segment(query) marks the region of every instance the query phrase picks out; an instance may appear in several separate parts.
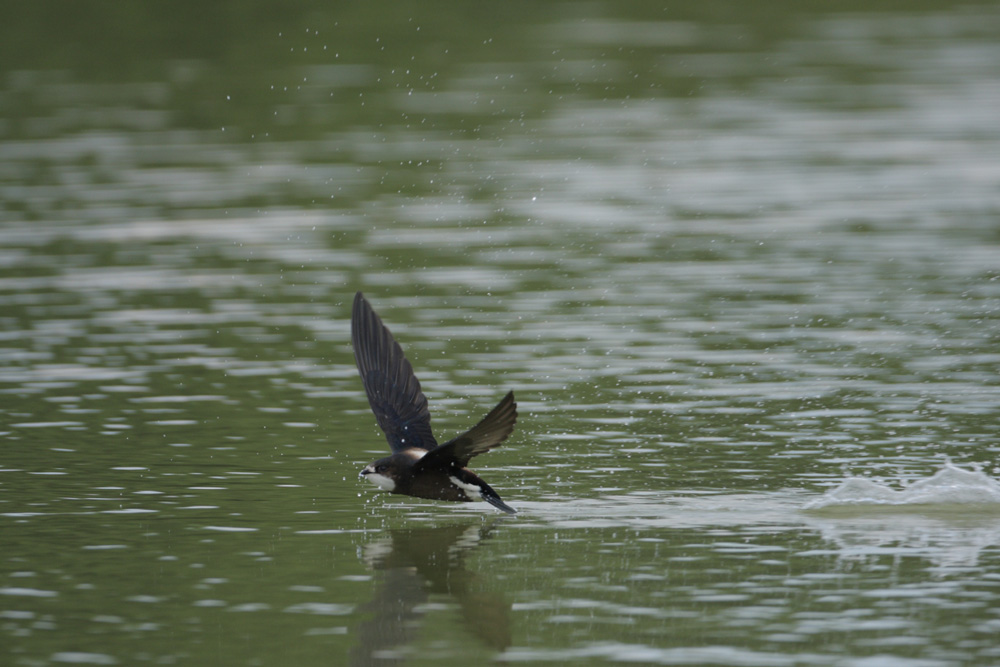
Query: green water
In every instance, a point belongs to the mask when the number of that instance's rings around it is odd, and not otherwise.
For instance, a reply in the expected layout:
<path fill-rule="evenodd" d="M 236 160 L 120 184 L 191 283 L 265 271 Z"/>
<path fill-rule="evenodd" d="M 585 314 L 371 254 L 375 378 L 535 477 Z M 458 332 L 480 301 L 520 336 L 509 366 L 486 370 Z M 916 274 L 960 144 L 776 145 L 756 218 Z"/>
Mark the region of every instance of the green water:
<path fill-rule="evenodd" d="M 1000 13 L 992 3 L 894 5 L 574 3 L 151 4 L 15 3 L 0 13 L 0 664 L 462 665 L 492 663 L 947 667 L 1000 662 L 1000 512 L 989 506 L 814 513 L 802 508 L 854 474 L 897 487 L 932 475 L 946 460 L 1000 478 L 1000 123 Z M 361 288 L 404 347 L 428 396 L 439 441 L 472 426 L 510 389 L 520 411 L 514 436 L 472 465 L 519 514 L 503 517 L 484 504 L 446 504 L 383 494 L 357 477 L 362 466 L 388 452 L 365 399 L 350 347 L 350 302 Z"/>

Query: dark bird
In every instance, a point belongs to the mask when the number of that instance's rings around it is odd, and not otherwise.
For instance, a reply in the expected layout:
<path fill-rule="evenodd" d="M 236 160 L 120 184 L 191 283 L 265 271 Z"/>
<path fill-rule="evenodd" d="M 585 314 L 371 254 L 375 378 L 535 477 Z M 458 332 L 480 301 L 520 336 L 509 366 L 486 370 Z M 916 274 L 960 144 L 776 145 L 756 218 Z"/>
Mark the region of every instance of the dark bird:
<path fill-rule="evenodd" d="M 515 513 L 486 482 L 466 467 L 470 459 L 499 445 L 512 433 L 516 419 L 516 405 L 513 392 L 509 392 L 491 412 L 468 431 L 440 445 L 433 436 L 427 400 L 413 371 L 400 346 L 359 290 L 355 297 L 352 312 L 352 342 L 356 361 L 370 405 L 392 451 L 392 455 L 378 460 L 365 467 L 360 474 L 383 490 L 422 498 L 464 502 L 482 500 L 507 513 Z"/>

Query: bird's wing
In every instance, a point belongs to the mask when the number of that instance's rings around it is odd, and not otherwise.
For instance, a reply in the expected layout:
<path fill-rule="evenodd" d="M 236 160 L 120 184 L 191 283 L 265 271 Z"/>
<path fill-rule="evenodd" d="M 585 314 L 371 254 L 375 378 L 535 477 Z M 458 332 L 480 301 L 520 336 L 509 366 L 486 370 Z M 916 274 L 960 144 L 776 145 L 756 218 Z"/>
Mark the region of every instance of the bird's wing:
<path fill-rule="evenodd" d="M 401 348 L 359 290 L 355 297 L 352 312 L 352 342 L 356 361 L 370 405 L 379 426 L 384 432 L 393 453 L 414 447 L 430 450 L 437 446 L 430 425 L 430 416 L 427 400 L 414 373 Z"/>
<path fill-rule="evenodd" d="M 418 467 L 429 467 L 447 464 L 465 467 L 471 458 L 487 451 L 501 444 L 513 431 L 517 415 L 514 395 L 511 390 L 493 410 L 476 425 L 464 433 L 441 445 L 424 456 L 417 463 Z"/>

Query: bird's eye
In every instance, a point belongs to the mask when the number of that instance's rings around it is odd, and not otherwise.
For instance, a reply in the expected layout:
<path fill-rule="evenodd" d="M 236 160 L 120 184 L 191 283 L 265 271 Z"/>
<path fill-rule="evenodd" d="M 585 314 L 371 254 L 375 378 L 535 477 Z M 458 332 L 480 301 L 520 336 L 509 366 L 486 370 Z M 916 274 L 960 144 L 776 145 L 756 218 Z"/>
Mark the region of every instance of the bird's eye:
<path fill-rule="evenodd" d="M 387 468 L 386 464 L 380 464 L 375 466 L 375 471 L 378 473 L 383 473 Z"/>

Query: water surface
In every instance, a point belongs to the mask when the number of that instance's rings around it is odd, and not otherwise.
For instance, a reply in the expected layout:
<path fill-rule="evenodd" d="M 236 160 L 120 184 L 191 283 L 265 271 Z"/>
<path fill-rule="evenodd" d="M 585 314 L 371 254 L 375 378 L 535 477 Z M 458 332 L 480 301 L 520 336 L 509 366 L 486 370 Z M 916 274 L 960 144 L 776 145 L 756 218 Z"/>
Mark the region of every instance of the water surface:
<path fill-rule="evenodd" d="M 95 6 L 13 7 L 0 33 L 0 578 L 0 662 L 7 664 L 445 664 L 500 663 L 947 666 L 1000 661 L 1000 513 L 987 504 L 812 511 L 806 507 L 853 476 L 899 491 L 953 464 L 1000 478 L 1000 234 L 998 13 L 990 3 L 926 3 L 914 8 L 772 6 L 520 5 L 508 12 L 465 3 L 434 12 L 420 3 L 291 9 Z M 361 288 L 403 345 L 428 395 L 439 440 L 468 428 L 512 388 L 519 403 L 518 427 L 506 445 L 473 463 L 519 515 L 503 518 L 483 504 L 455 505 L 383 495 L 356 474 L 386 450 L 362 391 L 349 344 L 349 302 Z"/>

